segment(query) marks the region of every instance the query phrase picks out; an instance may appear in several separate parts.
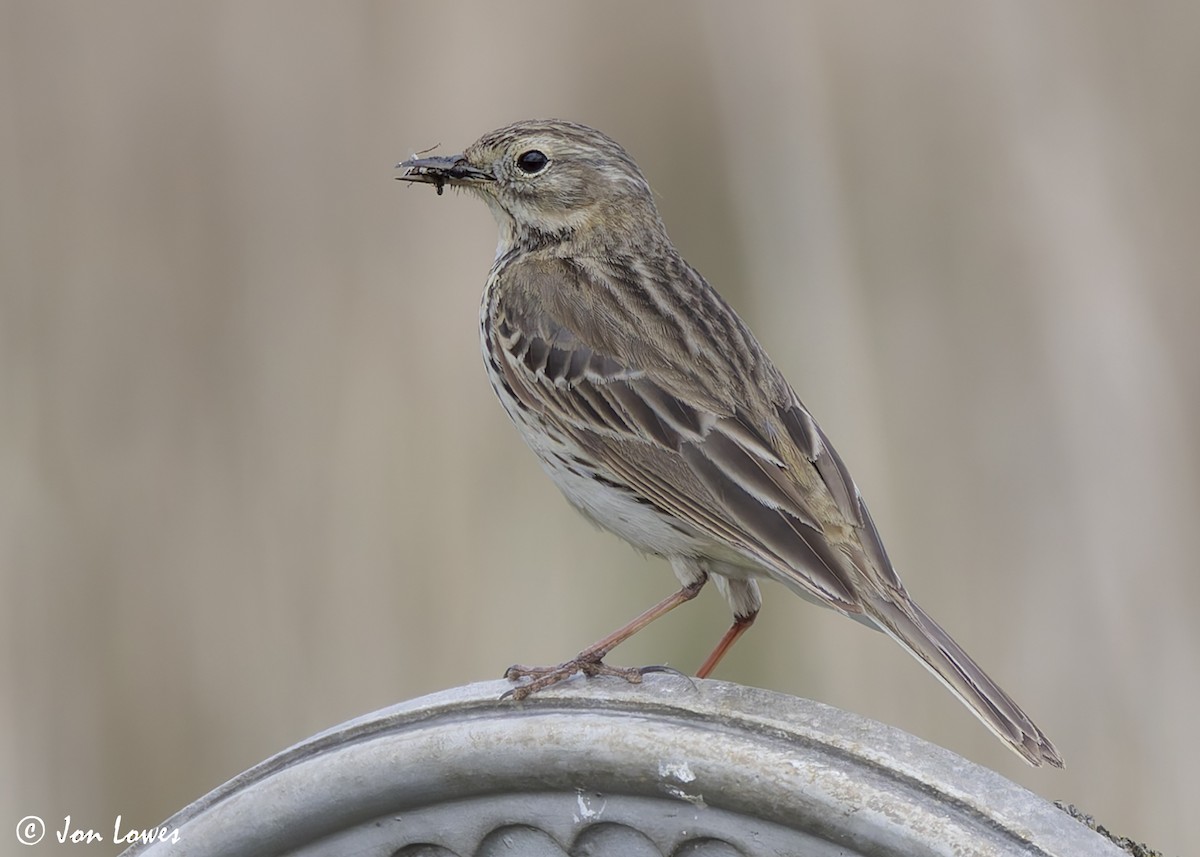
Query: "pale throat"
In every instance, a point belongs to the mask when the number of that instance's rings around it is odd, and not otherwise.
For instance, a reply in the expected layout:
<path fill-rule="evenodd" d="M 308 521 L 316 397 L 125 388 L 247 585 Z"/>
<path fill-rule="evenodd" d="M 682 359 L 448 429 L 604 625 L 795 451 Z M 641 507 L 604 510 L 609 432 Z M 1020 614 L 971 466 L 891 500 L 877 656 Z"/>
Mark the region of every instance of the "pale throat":
<path fill-rule="evenodd" d="M 592 216 L 591 208 L 582 208 L 572 211 L 545 212 L 530 207 L 518 212 L 518 217 L 490 193 L 481 193 L 497 225 L 499 232 L 495 255 L 496 260 L 516 247 L 529 243 L 530 235 L 572 235 L 586 229 Z"/>

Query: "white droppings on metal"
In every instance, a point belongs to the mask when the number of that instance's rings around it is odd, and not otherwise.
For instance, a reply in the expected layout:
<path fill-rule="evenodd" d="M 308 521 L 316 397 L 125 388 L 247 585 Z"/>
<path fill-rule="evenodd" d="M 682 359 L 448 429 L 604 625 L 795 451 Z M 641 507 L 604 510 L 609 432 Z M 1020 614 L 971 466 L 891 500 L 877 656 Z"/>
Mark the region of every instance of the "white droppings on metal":
<path fill-rule="evenodd" d="M 593 808 L 591 804 L 593 799 L 596 795 L 588 794 L 581 790 L 577 790 L 577 801 L 578 813 L 573 816 L 573 821 L 578 822 L 598 819 L 604 812 L 606 801 L 602 799 L 599 808 Z"/>
<path fill-rule="evenodd" d="M 688 783 L 694 781 L 696 777 L 686 761 L 678 763 L 670 762 L 659 762 L 659 773 L 660 777 L 676 779 L 680 782 Z"/>
<path fill-rule="evenodd" d="M 668 785 L 665 788 L 666 793 L 674 798 L 685 801 L 699 808 L 705 808 L 707 805 L 702 795 L 697 794 L 693 795 L 688 793 L 678 786 Z"/>

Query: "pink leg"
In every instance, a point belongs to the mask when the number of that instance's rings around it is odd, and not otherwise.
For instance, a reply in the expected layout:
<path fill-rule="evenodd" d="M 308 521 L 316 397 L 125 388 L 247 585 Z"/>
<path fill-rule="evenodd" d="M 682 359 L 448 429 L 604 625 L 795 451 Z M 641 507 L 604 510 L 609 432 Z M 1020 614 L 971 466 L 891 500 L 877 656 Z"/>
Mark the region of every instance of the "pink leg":
<path fill-rule="evenodd" d="M 585 649 L 571 660 L 554 667 L 528 667 L 515 665 L 506 670 L 505 677 L 514 681 L 524 678 L 533 678 L 530 682 L 510 690 L 504 696 L 520 700 L 539 690 L 559 682 L 578 672 L 589 676 L 602 675 L 616 675 L 634 683 L 640 682 L 645 670 L 641 668 L 620 668 L 610 667 L 602 663 L 603 658 L 614 648 L 672 609 L 696 597 L 707 580 L 703 577 L 699 582 L 686 586 L 647 610 L 625 625 Z"/>
<path fill-rule="evenodd" d="M 737 640 L 748 630 L 755 620 L 757 612 L 745 617 L 735 617 L 734 622 L 721 639 L 715 648 L 696 672 L 697 678 L 707 678 Z"/>

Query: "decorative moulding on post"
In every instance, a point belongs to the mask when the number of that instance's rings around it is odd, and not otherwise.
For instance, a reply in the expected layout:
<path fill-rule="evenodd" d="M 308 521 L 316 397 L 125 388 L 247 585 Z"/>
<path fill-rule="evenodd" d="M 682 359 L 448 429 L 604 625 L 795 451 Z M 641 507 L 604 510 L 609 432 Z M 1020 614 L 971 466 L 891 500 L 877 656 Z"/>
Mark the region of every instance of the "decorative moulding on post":
<path fill-rule="evenodd" d="M 177 835 L 126 851 L 127 857 L 248 857 L 252 855 L 391 857 L 660 857 L 906 855 L 954 855 L 958 857 L 1127 857 L 1119 849 L 1051 804 L 994 773 L 906 733 L 821 704 L 733 684 L 656 674 L 639 686 L 609 679 L 571 680 L 518 703 L 497 699 L 511 685 L 501 681 L 469 685 L 400 704 L 325 731 L 263 762 L 197 801 L 163 824 Z"/>

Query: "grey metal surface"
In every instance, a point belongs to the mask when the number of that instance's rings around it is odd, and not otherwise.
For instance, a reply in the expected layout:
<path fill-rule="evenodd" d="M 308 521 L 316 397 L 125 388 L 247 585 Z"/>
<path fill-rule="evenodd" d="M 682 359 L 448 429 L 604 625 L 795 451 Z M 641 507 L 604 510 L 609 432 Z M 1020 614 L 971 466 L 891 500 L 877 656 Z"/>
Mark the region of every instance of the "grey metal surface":
<path fill-rule="evenodd" d="M 129 857 L 246 857 L 250 855 L 358 855 L 362 857 L 449 857 L 523 855 L 730 857 L 734 855 L 900 855 L 1124 857 L 1117 848 L 1043 799 L 983 768 L 898 730 L 810 701 L 721 682 L 651 674 L 640 687 L 615 680 L 570 681 L 518 703 L 497 700 L 509 683 L 489 682 L 460 687 L 394 706 L 325 731 L 267 760 L 187 807 L 164 824 L 178 836 L 124 852 Z"/>

